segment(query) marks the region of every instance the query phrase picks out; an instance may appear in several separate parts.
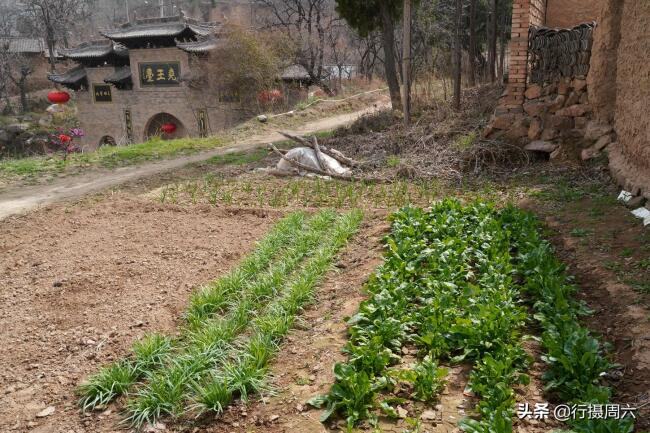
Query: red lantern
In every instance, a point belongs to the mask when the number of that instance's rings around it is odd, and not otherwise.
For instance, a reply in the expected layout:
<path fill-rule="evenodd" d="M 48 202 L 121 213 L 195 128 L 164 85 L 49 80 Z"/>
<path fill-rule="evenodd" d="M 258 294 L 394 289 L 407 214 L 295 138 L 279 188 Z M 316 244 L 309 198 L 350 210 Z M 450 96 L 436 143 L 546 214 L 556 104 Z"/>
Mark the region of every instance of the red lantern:
<path fill-rule="evenodd" d="M 162 132 L 169 134 L 171 134 L 176 131 L 177 127 L 175 124 L 171 123 L 165 123 L 160 128 Z"/>
<path fill-rule="evenodd" d="M 67 103 L 70 99 L 70 95 L 67 92 L 63 91 L 52 91 L 48 93 L 47 97 L 49 101 L 50 102 L 54 104 L 63 104 Z"/>

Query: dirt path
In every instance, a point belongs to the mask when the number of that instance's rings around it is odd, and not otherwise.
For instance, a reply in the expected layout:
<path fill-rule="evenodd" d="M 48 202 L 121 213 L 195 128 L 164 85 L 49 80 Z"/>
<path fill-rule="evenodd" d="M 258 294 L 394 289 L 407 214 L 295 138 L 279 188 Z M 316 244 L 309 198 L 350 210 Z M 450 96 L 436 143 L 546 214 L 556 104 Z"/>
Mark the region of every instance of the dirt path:
<path fill-rule="evenodd" d="M 12 215 L 25 213 L 44 205 L 77 198 L 134 180 L 158 174 L 179 168 L 192 163 L 203 161 L 215 156 L 249 150 L 262 146 L 267 143 L 281 141 L 286 139 L 277 132 L 257 135 L 231 145 L 192 155 L 138 165 L 108 170 L 95 169 L 78 176 L 72 176 L 58 179 L 49 184 L 9 189 L 0 194 L 0 220 Z M 306 124 L 290 131 L 299 134 L 306 134 L 326 130 L 334 129 L 352 122 L 361 116 L 383 108 L 379 106 L 326 118 Z"/>

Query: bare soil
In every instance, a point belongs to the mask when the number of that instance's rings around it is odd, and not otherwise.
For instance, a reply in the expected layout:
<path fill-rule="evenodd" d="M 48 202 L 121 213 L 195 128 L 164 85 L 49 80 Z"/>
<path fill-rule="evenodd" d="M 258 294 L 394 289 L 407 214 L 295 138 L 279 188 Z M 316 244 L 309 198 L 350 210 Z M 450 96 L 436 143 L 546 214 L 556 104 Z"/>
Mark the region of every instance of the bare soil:
<path fill-rule="evenodd" d="M 132 343 L 147 332 L 157 331 L 173 333 L 192 289 L 226 272 L 253 248 L 254 243 L 282 213 L 276 211 L 234 210 L 201 207 L 186 209 L 170 205 L 164 206 L 119 195 L 98 200 L 89 200 L 70 207 L 62 205 L 0 222 L 0 357 L 0 432 L 102 432 L 115 431 L 120 418 L 110 412 L 97 416 L 80 416 L 74 389 L 85 377 L 110 361 L 125 356 Z M 56 412 L 40 419 L 36 414 L 52 405 Z"/>

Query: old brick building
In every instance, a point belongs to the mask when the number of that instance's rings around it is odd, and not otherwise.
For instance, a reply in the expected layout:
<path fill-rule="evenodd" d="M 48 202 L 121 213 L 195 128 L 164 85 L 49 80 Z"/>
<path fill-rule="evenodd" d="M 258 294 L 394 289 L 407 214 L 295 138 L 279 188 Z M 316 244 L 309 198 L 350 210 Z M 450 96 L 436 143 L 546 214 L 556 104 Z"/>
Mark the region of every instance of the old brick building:
<path fill-rule="evenodd" d="M 201 137 L 233 125 L 249 115 L 239 102 L 231 98 L 208 97 L 203 89 L 192 86 L 189 78 L 197 65 L 217 46 L 219 26 L 214 23 L 203 23 L 182 16 L 151 19 L 138 19 L 113 30 L 102 33 L 105 39 L 87 42 L 73 49 L 62 50 L 62 55 L 78 64 L 75 68 L 61 74 L 49 75 L 50 80 L 74 90 L 80 124 L 85 132 L 82 145 L 89 150 L 105 144 L 124 144 L 141 142 L 153 136 L 160 136 L 164 138 Z M 174 124 L 174 131 L 165 130 L 162 125 Z"/>
<path fill-rule="evenodd" d="M 647 58 L 650 48 L 650 2 L 635 0 L 514 0 L 509 80 L 487 134 L 499 134 L 515 140 L 533 142 L 533 148 L 553 150 L 555 154 L 568 143 L 582 143 L 582 158 L 587 159 L 604 150 L 608 153 L 611 171 L 621 186 L 634 193 L 650 199 L 650 67 Z"/>

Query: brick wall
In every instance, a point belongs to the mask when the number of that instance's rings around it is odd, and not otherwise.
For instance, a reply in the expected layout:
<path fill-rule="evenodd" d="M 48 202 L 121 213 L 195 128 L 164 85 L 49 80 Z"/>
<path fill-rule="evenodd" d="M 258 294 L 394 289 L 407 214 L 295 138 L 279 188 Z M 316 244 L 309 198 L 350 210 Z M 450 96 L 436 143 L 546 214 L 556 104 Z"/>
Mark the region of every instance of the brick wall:
<path fill-rule="evenodd" d="M 509 112 L 521 112 L 524 101 L 524 93 L 526 89 L 527 73 L 528 63 L 527 59 L 528 39 L 528 30 L 531 25 L 543 25 L 545 12 L 545 0 L 514 0 L 513 5 L 511 39 L 509 49 L 510 54 L 509 63 L 509 72 L 507 90 L 506 94 L 500 102 L 499 106 Z"/>

